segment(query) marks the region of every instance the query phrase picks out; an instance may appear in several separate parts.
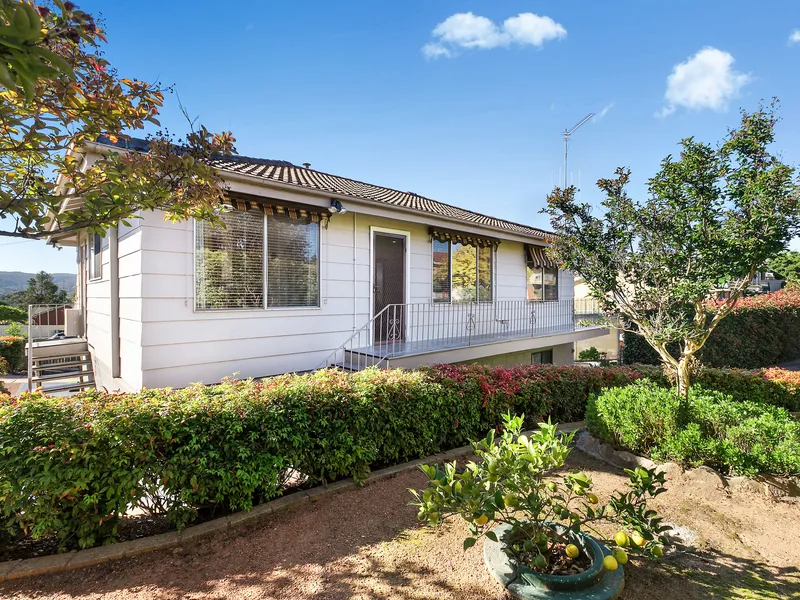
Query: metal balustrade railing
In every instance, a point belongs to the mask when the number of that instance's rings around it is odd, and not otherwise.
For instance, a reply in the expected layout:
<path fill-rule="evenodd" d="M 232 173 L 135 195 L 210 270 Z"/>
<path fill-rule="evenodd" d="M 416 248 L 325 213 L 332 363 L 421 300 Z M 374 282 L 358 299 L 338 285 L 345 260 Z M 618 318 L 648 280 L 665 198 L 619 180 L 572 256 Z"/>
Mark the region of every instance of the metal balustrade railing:
<path fill-rule="evenodd" d="M 323 366 L 339 366 L 346 369 L 359 370 L 371 366 L 383 366 L 390 358 L 487 344 L 505 340 L 530 338 L 572 332 L 578 329 L 596 326 L 602 317 L 599 303 L 593 299 L 578 299 L 547 302 L 509 301 L 454 303 L 418 303 L 389 305 L 376 315 L 327 358 Z"/>

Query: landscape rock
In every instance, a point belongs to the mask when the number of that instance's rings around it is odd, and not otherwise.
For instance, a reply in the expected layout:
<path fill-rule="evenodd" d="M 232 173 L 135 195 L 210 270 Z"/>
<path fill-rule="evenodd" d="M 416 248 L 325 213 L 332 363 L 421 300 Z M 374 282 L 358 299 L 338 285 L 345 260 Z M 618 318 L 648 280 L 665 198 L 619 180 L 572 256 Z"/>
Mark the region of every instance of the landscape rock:
<path fill-rule="evenodd" d="M 727 482 L 731 492 L 740 493 L 744 493 L 763 494 L 765 491 L 765 486 L 762 484 L 748 477 L 740 476 L 728 478 Z"/>
<path fill-rule="evenodd" d="M 692 488 L 699 492 L 709 492 L 718 489 L 725 488 L 725 480 L 721 475 L 709 467 L 705 466 L 701 466 L 684 472 L 683 477 L 684 481 L 692 486 Z"/>
<path fill-rule="evenodd" d="M 672 480 L 682 475 L 683 469 L 679 464 L 672 462 L 667 462 L 657 466 L 657 472 L 664 473 L 667 480 Z"/>

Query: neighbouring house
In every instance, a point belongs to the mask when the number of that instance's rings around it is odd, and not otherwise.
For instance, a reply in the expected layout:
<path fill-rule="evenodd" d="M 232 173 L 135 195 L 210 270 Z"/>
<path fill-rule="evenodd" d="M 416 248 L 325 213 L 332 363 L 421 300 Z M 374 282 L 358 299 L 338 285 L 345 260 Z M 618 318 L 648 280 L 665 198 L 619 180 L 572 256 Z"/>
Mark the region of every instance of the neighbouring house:
<path fill-rule="evenodd" d="M 259 377 L 336 365 L 353 370 L 368 366 L 409 367 L 442 362 L 475 362 L 497 364 L 572 363 L 574 342 L 606 334 L 605 328 L 588 325 L 582 317 L 596 312 L 589 304 L 574 302 L 572 274 L 559 270 L 544 252 L 550 233 L 452 206 L 416 194 L 373 185 L 281 161 L 232 156 L 213 160 L 228 185 L 228 204 L 223 208 L 224 230 L 202 222 L 169 223 L 153 211 L 103 236 L 74 232 L 52 241 L 78 249 L 79 272 L 75 308 L 82 315 L 83 335 L 73 341 L 90 351 L 96 384 L 109 390 L 211 383 L 228 376 Z M 82 150 L 88 165 L 104 152 L 147 150 L 142 140 L 93 144 Z"/>

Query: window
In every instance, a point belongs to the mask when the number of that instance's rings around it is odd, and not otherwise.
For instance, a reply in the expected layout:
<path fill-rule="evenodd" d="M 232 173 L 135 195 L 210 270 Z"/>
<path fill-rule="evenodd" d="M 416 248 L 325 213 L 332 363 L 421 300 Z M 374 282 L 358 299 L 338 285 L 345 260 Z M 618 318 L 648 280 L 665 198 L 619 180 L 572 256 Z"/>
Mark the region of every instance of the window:
<path fill-rule="evenodd" d="M 319 307 L 319 227 L 317 223 L 295 220 L 283 215 L 270 215 L 267 219 L 268 263 L 267 307 Z"/>
<path fill-rule="evenodd" d="M 434 302 L 450 302 L 450 253 L 449 242 L 444 242 L 434 239 L 433 244 L 433 298 Z"/>
<path fill-rule="evenodd" d="M 553 364 L 553 353 L 551 349 L 532 353 L 531 358 L 531 365 L 546 364 Z"/>
<path fill-rule="evenodd" d="M 209 222 L 196 222 L 196 308 L 200 310 L 262 308 L 264 297 L 264 215 L 253 212 L 232 211 L 224 214 L 225 228 L 212 226 Z"/>
<path fill-rule="evenodd" d="M 196 254 L 195 277 L 197 310 L 224 310 L 270 308 L 319 307 L 319 223 L 296 220 L 284 215 L 267 215 L 253 211 L 231 211 L 223 215 L 225 228 L 212 226 L 206 222 L 196 222 Z"/>
<path fill-rule="evenodd" d="M 555 267 L 542 267 L 534 264 L 528 260 L 526 269 L 527 273 L 527 299 L 531 301 L 558 301 L 558 269 Z"/>
<path fill-rule="evenodd" d="M 492 247 L 478 247 L 467 243 L 433 240 L 433 302 L 488 302 L 492 300 Z"/>
<path fill-rule="evenodd" d="M 90 239 L 88 245 L 88 260 L 89 280 L 102 279 L 102 235 L 95 233 Z"/>

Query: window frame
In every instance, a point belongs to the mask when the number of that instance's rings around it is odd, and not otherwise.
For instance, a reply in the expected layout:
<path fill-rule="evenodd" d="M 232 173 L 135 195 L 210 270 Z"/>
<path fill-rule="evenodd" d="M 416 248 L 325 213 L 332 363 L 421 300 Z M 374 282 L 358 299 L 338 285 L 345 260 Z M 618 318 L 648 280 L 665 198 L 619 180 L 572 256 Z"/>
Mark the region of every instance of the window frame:
<path fill-rule="evenodd" d="M 526 291 L 526 300 L 529 302 L 543 303 L 548 302 L 558 302 L 560 298 L 559 290 L 560 270 L 556 267 L 546 267 L 539 265 L 532 267 L 530 259 L 526 259 L 526 269 L 525 273 Z M 537 269 L 541 272 L 542 299 L 529 298 L 527 293 L 530 280 L 529 270 L 533 271 Z M 555 269 L 555 282 L 554 286 L 555 290 L 555 299 L 547 299 L 545 292 L 545 269 L 550 268 Z"/>
<path fill-rule="evenodd" d="M 323 297 L 322 264 L 324 259 L 323 254 L 323 228 L 321 223 L 315 222 L 318 228 L 317 243 L 317 262 L 318 304 L 314 306 L 272 307 L 267 306 L 268 280 L 268 244 L 267 239 L 268 233 L 267 214 L 260 213 L 262 217 L 263 235 L 262 269 L 263 279 L 263 299 L 262 306 L 258 307 L 228 308 L 198 308 L 197 301 L 197 242 L 198 226 L 203 224 L 197 219 L 193 219 L 192 238 L 192 294 L 193 300 L 192 309 L 194 313 L 233 313 L 266 312 L 320 311 L 325 303 Z"/>
<path fill-rule="evenodd" d="M 531 353 L 531 365 L 553 365 L 553 347 L 548 349 L 543 349 L 535 351 Z M 539 354 L 543 359 L 545 355 L 549 355 L 549 362 L 535 362 L 534 357 Z"/>
<path fill-rule="evenodd" d="M 449 300 L 438 300 L 434 297 L 433 282 L 433 277 L 435 266 L 435 258 L 434 245 L 437 240 L 432 237 L 431 242 L 431 303 L 440 305 L 449 304 L 467 304 L 471 303 L 488 304 L 493 303 L 495 299 L 495 262 L 496 252 L 493 246 L 485 246 L 490 250 L 489 271 L 489 280 L 490 298 L 487 300 L 479 300 L 480 278 L 480 246 L 456 242 L 462 245 L 467 245 L 475 248 L 476 268 L 475 274 L 476 278 L 475 289 L 475 300 L 462 302 L 454 301 L 453 296 L 453 240 L 447 240 L 443 241 L 447 244 L 448 263 L 449 275 L 448 279 L 449 291 Z"/>
<path fill-rule="evenodd" d="M 87 272 L 89 282 L 93 282 L 102 280 L 102 243 L 103 237 L 98 233 L 93 233 L 87 241 Z"/>

